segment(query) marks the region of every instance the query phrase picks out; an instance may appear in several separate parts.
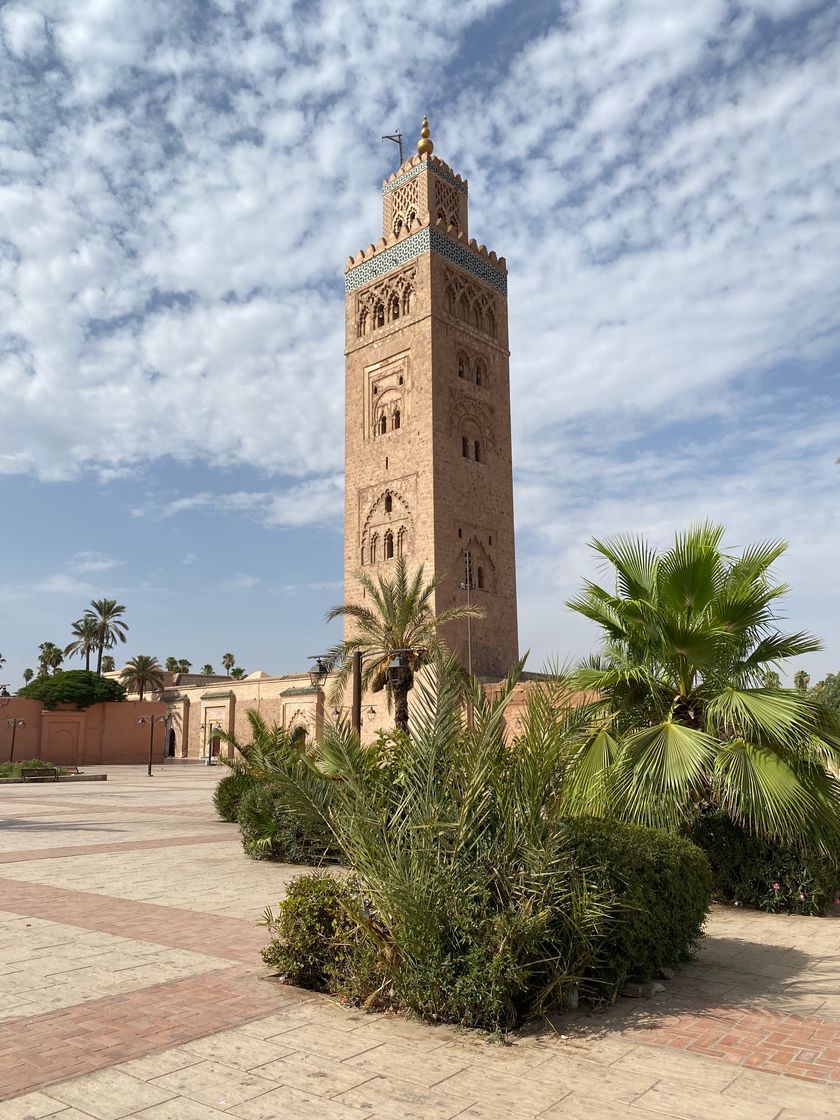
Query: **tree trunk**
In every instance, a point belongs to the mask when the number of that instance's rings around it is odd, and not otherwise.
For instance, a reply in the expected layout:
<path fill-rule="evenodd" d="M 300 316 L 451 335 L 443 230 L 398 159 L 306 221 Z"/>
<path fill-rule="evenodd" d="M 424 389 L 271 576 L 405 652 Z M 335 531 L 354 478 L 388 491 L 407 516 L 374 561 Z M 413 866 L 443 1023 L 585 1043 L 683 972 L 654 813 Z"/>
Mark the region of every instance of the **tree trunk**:
<path fill-rule="evenodd" d="M 85 670 L 88 671 L 90 670 L 90 646 L 85 647 Z"/>
<path fill-rule="evenodd" d="M 395 724 L 397 729 L 407 733 L 409 724 L 408 693 L 408 688 L 407 684 L 399 683 L 394 686 L 395 718 Z"/>
<path fill-rule="evenodd" d="M 104 643 L 98 646 L 97 663 L 97 667 L 96 671 L 99 676 L 101 676 L 101 665 L 104 647 Z"/>
<path fill-rule="evenodd" d="M 141 680 L 139 690 L 139 699 L 141 702 L 144 698 L 145 684 Z"/>

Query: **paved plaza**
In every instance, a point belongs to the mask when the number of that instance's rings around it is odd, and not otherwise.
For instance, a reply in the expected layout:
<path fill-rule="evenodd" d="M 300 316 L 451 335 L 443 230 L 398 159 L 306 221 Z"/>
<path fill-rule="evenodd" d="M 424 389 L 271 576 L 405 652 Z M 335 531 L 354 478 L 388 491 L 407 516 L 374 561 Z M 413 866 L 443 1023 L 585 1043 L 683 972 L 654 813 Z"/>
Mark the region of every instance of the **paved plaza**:
<path fill-rule="evenodd" d="M 606 1014 L 576 1013 L 518 1036 L 509 1046 L 465 1031 L 343 1009 L 327 998 L 289 988 L 268 977 L 258 958 L 266 933 L 257 923 L 298 869 L 246 860 L 235 828 L 216 820 L 210 796 L 220 772 L 189 764 L 167 764 L 150 780 L 142 768 L 111 769 L 107 783 L 0 786 L 0 1120 L 44 1117 L 165 1120 L 367 1120 L 494 1120 L 500 1118 L 679 1120 L 816 1120 L 840 1116 L 840 922 L 715 909 L 700 957 L 651 1000 L 623 1000 Z"/>

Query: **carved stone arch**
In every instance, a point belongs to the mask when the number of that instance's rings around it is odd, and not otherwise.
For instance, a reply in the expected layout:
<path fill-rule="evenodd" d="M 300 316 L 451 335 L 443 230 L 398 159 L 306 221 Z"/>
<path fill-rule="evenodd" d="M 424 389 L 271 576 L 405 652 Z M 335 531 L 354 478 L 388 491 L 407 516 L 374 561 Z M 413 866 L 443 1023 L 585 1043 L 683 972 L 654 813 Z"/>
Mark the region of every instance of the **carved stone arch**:
<path fill-rule="evenodd" d="M 480 540 L 473 534 L 461 547 L 455 569 L 460 575 L 459 580 L 463 580 L 465 573 L 465 557 L 467 552 L 471 553 L 472 563 L 472 579 L 474 592 L 495 592 L 497 575 L 495 563 Z M 479 587 L 479 568 L 483 575 L 483 586 Z"/>
<path fill-rule="evenodd" d="M 477 399 L 477 395 L 471 398 L 453 393 L 451 398 L 450 421 L 452 432 L 459 437 L 467 436 L 472 439 L 478 438 L 486 448 L 494 451 L 498 449 L 493 407 L 482 400 Z"/>
<path fill-rule="evenodd" d="M 362 558 L 364 564 L 371 564 L 409 554 L 414 550 L 414 520 L 404 496 L 396 488 L 388 487 L 379 494 L 369 509 L 362 531 Z M 386 510 L 386 498 L 390 498 L 390 510 Z M 390 555 L 388 543 L 390 539 Z"/>
<path fill-rule="evenodd" d="M 376 396 L 373 419 L 373 436 L 381 435 L 401 427 L 405 418 L 402 393 L 397 388 L 389 388 Z M 400 421 L 395 425 L 394 420 L 397 415 Z"/>

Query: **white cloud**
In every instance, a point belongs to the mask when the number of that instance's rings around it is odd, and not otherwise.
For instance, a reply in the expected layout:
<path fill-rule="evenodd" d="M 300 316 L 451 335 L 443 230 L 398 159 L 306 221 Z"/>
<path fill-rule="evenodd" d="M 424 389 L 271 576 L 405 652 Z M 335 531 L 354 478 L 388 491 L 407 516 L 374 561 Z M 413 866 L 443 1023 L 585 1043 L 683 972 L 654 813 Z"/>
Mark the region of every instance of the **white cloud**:
<path fill-rule="evenodd" d="M 71 571 L 81 574 L 89 572 L 107 571 L 124 564 L 126 562 L 96 551 L 82 551 L 77 553 L 68 560 L 68 567 Z"/>
<path fill-rule="evenodd" d="M 267 526 L 288 527 L 315 525 L 334 525 L 341 516 L 343 507 L 343 479 L 340 475 L 297 483 L 282 491 L 240 491 L 228 493 L 205 491 L 132 510 L 134 516 L 169 518 L 193 512 L 243 514 L 254 517 Z"/>

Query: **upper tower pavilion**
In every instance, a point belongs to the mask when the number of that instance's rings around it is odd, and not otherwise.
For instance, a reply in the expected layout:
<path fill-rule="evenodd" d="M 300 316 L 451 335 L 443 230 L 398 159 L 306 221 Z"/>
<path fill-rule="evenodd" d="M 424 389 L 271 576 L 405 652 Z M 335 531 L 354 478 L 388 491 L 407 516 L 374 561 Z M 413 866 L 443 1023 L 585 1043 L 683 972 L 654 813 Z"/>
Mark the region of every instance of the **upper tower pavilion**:
<path fill-rule="evenodd" d="M 423 563 L 426 577 L 445 576 L 436 593 L 436 612 L 466 601 L 467 592 L 486 617 L 472 622 L 469 646 L 466 622 L 450 626 L 445 638 L 477 676 L 496 679 L 506 673 L 518 657 L 511 449 L 506 261 L 468 237 L 468 183 L 436 156 L 425 117 L 417 150 L 383 185 L 383 237 L 346 261 L 345 602 L 361 601 L 360 572 L 391 575 L 397 558 L 405 555 L 411 571 Z"/>

